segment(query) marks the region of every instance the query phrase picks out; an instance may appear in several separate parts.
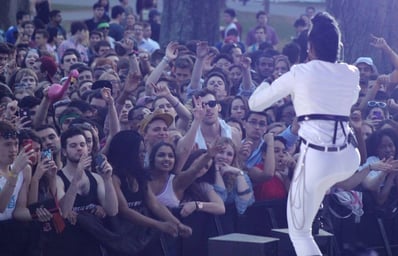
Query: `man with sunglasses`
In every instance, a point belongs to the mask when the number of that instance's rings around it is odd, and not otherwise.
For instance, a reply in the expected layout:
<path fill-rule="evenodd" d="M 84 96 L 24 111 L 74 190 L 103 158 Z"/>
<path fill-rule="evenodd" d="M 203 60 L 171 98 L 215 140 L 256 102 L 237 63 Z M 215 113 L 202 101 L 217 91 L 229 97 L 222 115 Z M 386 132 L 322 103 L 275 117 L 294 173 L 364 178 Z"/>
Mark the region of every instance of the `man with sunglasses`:
<path fill-rule="evenodd" d="M 386 103 L 381 101 L 371 100 L 373 101 L 368 101 L 367 105 L 366 114 L 366 118 L 367 122 L 368 122 L 377 129 L 378 129 L 385 123 L 384 121 L 389 118 L 389 112 Z"/>
<path fill-rule="evenodd" d="M 202 89 L 196 93 L 195 98 L 201 98 L 202 105 L 204 109 L 205 114 L 198 130 L 196 134 L 195 142 L 199 149 L 207 149 L 207 145 L 212 145 L 220 137 L 224 137 L 231 138 L 236 146 L 240 145 L 241 136 L 240 135 L 236 128 L 230 126 L 223 120 L 218 116 L 221 111 L 221 105 L 217 102 L 216 97 L 213 92 L 207 89 Z"/>

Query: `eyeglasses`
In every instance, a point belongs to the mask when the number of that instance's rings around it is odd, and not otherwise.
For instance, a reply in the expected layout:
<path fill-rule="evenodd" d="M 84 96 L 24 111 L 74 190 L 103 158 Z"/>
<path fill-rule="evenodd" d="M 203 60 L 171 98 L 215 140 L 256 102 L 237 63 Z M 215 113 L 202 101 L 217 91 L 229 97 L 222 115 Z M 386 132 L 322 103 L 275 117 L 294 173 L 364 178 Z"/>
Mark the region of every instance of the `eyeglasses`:
<path fill-rule="evenodd" d="M 217 101 L 216 100 L 212 100 L 207 102 L 202 102 L 202 107 L 204 108 L 206 106 L 210 106 L 208 107 L 213 108 L 217 105 Z"/>
<path fill-rule="evenodd" d="M 368 101 L 368 107 L 375 107 L 384 108 L 388 105 L 387 104 L 383 102 L 373 101 Z"/>
<path fill-rule="evenodd" d="M 12 139 L 10 138 L 16 139 L 18 135 L 19 134 L 15 131 L 7 130 L 9 131 L 0 132 L 0 136 L 4 138 L 5 139 Z"/>
<path fill-rule="evenodd" d="M 261 128 L 263 128 L 267 126 L 267 123 L 263 121 L 257 122 L 259 121 L 254 120 L 250 120 L 246 122 L 253 126 L 257 126 L 257 125 Z"/>

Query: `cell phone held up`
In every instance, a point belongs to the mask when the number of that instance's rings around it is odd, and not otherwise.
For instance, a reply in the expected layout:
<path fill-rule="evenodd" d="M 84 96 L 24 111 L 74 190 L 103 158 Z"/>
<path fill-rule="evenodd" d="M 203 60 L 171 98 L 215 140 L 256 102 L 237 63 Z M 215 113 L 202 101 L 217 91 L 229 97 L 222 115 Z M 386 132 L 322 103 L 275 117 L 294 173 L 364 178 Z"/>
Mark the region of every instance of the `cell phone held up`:
<path fill-rule="evenodd" d="M 20 108 L 19 111 L 19 117 L 21 118 L 25 118 L 30 119 L 29 110 L 27 109 Z"/>
<path fill-rule="evenodd" d="M 95 167 L 95 171 L 100 174 L 103 172 L 102 167 L 103 163 L 107 160 L 106 159 L 105 155 L 101 154 L 97 154 L 95 157 L 94 161 Z"/>
<path fill-rule="evenodd" d="M 41 152 L 41 159 L 44 160 L 50 160 L 48 161 L 52 160 L 52 153 L 51 149 L 48 149 Z"/>

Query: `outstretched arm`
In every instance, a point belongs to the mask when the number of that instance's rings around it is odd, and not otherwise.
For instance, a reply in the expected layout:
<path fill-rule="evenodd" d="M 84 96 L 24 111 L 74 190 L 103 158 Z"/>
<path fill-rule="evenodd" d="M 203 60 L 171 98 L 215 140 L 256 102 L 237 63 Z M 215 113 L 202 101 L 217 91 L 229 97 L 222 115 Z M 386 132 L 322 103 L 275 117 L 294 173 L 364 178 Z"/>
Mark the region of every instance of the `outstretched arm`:
<path fill-rule="evenodd" d="M 371 40 L 370 44 L 376 48 L 382 49 L 384 53 L 386 53 L 390 59 L 394 67 L 394 70 L 389 74 L 391 83 L 395 83 L 398 82 L 398 55 L 388 44 L 385 39 L 381 37 L 377 37 L 373 35 L 371 35 Z"/>
<path fill-rule="evenodd" d="M 164 71 L 171 61 L 173 61 L 177 58 L 178 54 L 178 43 L 176 42 L 170 42 L 167 47 L 166 50 L 166 54 L 161 61 L 149 75 L 146 81 L 146 90 L 145 92 L 147 96 L 152 96 L 153 94 L 153 89 L 151 85 L 152 84 L 156 84 Z"/>
<path fill-rule="evenodd" d="M 191 90 L 195 90 L 200 89 L 200 80 L 202 76 L 202 73 L 204 65 L 204 61 L 206 57 L 209 53 L 209 47 L 207 42 L 202 41 L 197 44 L 196 53 L 196 60 L 193 69 L 191 80 L 191 85 L 190 83 Z"/>

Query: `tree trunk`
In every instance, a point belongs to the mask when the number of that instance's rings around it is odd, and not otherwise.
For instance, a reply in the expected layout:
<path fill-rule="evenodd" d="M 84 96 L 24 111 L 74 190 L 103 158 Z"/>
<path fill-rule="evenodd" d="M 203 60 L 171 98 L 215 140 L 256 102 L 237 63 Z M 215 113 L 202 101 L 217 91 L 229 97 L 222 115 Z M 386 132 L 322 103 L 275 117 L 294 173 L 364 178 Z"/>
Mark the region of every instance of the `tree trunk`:
<path fill-rule="evenodd" d="M 395 28 L 398 23 L 398 17 L 396 14 L 398 10 L 398 1 L 392 0 L 365 1 L 359 0 L 352 0 L 348 1 L 342 0 L 326 0 L 326 10 L 336 17 L 340 25 L 342 33 L 345 55 L 345 62 L 352 63 L 359 57 L 371 57 L 374 61 L 380 73 L 387 73 L 391 71 L 391 63 L 386 55 L 380 50 L 375 48 L 370 45 L 370 35 L 372 34 L 378 37 L 384 37 L 389 45 L 396 51 L 398 48 L 398 30 Z"/>
<path fill-rule="evenodd" d="M 1 29 L 5 30 L 9 29 L 7 28 L 12 25 L 16 25 L 16 21 L 15 17 L 17 11 L 22 10 L 29 12 L 29 0 L 1 0 L 0 17 L 0 19 Z"/>
<path fill-rule="evenodd" d="M 264 0 L 263 3 L 264 7 L 264 11 L 268 14 L 270 13 L 270 0 Z"/>
<path fill-rule="evenodd" d="M 162 22 L 160 40 L 160 44 L 164 46 L 171 41 L 176 41 L 185 42 L 191 40 L 201 40 L 208 41 L 210 45 L 213 45 L 220 40 L 219 24 L 221 7 L 223 0 L 203 0 L 199 1 L 185 0 L 169 0 L 164 2 L 162 14 Z"/>

